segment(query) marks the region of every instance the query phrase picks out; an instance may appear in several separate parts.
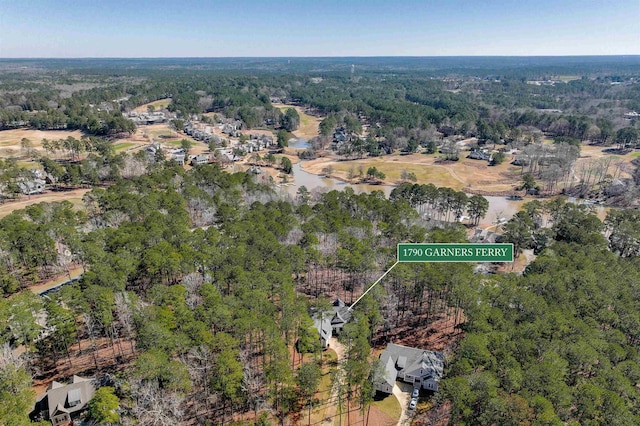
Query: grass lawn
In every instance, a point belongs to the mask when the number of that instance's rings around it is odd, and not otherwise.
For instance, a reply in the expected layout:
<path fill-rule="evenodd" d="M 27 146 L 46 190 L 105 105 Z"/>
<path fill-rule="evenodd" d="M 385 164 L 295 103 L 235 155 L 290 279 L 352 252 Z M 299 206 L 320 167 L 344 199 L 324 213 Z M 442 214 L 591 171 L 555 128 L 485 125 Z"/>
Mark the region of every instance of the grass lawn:
<path fill-rule="evenodd" d="M 566 83 L 576 80 L 580 80 L 581 78 L 580 76 L 572 75 L 560 75 L 559 77 L 558 75 L 558 80 Z"/>
<path fill-rule="evenodd" d="M 137 145 L 137 144 L 130 142 L 124 142 L 122 143 L 118 143 L 113 145 L 113 148 L 117 151 L 125 150 L 129 148 Z"/>
<path fill-rule="evenodd" d="M 399 419 L 402 413 L 402 409 L 397 399 L 394 395 L 390 395 L 382 400 L 378 401 L 374 401 L 372 405 L 376 407 L 381 411 L 389 416 L 395 420 Z"/>
<path fill-rule="evenodd" d="M 166 144 L 180 147 L 181 145 L 181 139 L 177 139 L 179 140 L 174 140 L 164 141 L 161 143 Z"/>
<path fill-rule="evenodd" d="M 154 129 L 150 131 L 150 137 L 155 138 L 169 138 L 176 137 L 176 133 L 168 129 Z"/>
<path fill-rule="evenodd" d="M 630 154 L 631 155 L 629 156 L 633 158 L 640 157 L 640 152 L 638 152 Z"/>
<path fill-rule="evenodd" d="M 354 166 L 356 174 L 361 164 L 365 174 L 369 167 L 375 167 L 386 175 L 385 181 L 392 183 L 400 181 L 403 169 L 415 174 L 419 182 L 431 182 L 438 186 L 446 186 L 459 190 L 463 188 L 465 184 L 453 176 L 447 167 L 410 163 L 404 163 L 401 156 L 386 158 L 381 157 L 375 158 L 370 158 L 356 162 L 337 162 L 334 166 L 334 173 L 345 179 L 348 179 L 348 171 Z"/>
<path fill-rule="evenodd" d="M 18 166 L 26 169 L 34 169 L 43 170 L 43 168 L 41 164 L 37 162 L 33 161 L 24 161 L 20 160 L 16 162 Z"/>
<path fill-rule="evenodd" d="M 318 424 L 324 420 L 327 406 L 326 402 L 331 393 L 332 383 L 331 376 L 337 366 L 337 354 L 332 350 L 330 349 L 322 353 L 322 375 L 316 396 L 320 403 L 312 408 L 311 415 L 311 424 Z M 308 424 L 308 409 L 304 407 L 301 413 L 302 415 L 300 424 Z"/>

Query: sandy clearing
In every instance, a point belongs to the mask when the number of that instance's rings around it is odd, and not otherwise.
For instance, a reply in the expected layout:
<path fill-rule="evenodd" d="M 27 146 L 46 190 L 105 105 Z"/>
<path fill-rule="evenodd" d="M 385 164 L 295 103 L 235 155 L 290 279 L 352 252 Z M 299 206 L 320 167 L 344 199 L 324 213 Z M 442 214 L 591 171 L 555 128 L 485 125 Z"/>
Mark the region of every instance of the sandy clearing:
<path fill-rule="evenodd" d="M 139 112 L 147 112 L 149 106 L 153 106 L 157 112 L 157 110 L 165 109 L 172 101 L 172 98 L 167 98 L 159 100 L 158 100 L 144 104 L 133 109 L 135 110 L 132 111 Z"/>
<path fill-rule="evenodd" d="M 4 158 L 19 157 L 25 155 L 20 145 L 23 138 L 29 139 L 33 149 L 43 154 L 49 155 L 42 147 L 42 139 L 56 140 L 65 139 L 70 136 L 79 139 L 84 135 L 81 131 L 50 130 L 48 131 L 25 129 L 14 129 L 10 130 L 4 130 L 0 131 L 0 158 Z"/>
<path fill-rule="evenodd" d="M 92 189 L 82 188 L 68 191 L 52 192 L 47 192 L 43 194 L 35 195 L 29 196 L 31 197 L 24 196 L 20 199 L 15 201 L 10 201 L 0 205 L 0 218 L 4 217 L 16 210 L 23 209 L 27 206 L 43 202 L 52 202 L 69 201 L 81 209 L 82 203 L 82 197 Z"/>
<path fill-rule="evenodd" d="M 78 130 L 73 131 L 59 130 L 48 130 L 16 129 L 12 129 L 10 130 L 4 130 L 0 131 L 0 146 L 5 147 L 9 147 L 13 145 L 19 149 L 20 147 L 20 141 L 24 138 L 29 139 L 35 148 L 42 147 L 41 143 L 42 139 L 57 140 L 66 138 L 72 136 L 77 139 L 80 139 L 84 134 Z"/>
<path fill-rule="evenodd" d="M 78 278 L 83 272 L 83 267 L 76 267 L 71 269 L 66 273 L 55 278 L 47 281 L 41 284 L 29 287 L 29 290 L 36 294 L 39 294 L 44 291 L 54 288 L 67 281 L 71 279 Z"/>

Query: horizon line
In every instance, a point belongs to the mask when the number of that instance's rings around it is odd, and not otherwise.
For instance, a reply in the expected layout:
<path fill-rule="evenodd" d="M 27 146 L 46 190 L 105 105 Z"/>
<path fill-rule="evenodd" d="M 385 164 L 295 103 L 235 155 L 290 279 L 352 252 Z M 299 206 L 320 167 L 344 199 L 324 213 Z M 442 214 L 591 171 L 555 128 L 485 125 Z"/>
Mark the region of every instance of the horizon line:
<path fill-rule="evenodd" d="M 344 58 L 556 58 L 569 57 L 573 58 L 620 57 L 640 57 L 640 53 L 634 53 L 632 54 L 576 54 L 530 55 L 456 55 L 355 55 L 327 56 L 323 55 L 317 56 L 103 56 L 52 57 L 27 57 L 0 57 L 0 60 L 49 60 L 53 59 L 66 60 L 93 59 L 321 59 Z"/>

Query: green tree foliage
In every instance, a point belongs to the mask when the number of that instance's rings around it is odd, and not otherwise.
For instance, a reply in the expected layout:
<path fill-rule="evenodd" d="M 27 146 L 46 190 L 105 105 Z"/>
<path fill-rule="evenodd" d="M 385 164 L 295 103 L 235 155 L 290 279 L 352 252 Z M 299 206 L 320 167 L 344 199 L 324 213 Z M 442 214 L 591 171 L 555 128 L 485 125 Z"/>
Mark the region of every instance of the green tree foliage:
<path fill-rule="evenodd" d="M 606 250 L 600 234 L 601 229 L 587 212 L 571 204 L 556 203 L 544 207 L 552 212 L 554 243 L 541 253 L 521 277 L 508 275 L 494 278 L 475 288 L 474 295 L 462 299 L 468 318 L 467 333 L 450 368 L 451 373 L 442 386 L 453 403 L 451 422 L 458 424 L 503 424 L 506 418 L 514 424 L 559 424 L 575 422 L 582 424 L 636 424 L 640 418 L 640 411 L 634 402 L 639 394 L 635 385 L 639 377 L 636 373 L 638 358 L 638 333 L 634 330 L 638 315 L 635 283 L 640 277 L 637 267 L 628 258 L 620 257 Z M 526 234 L 531 235 L 534 207 L 530 206 L 513 221 L 527 229 Z M 619 221 L 611 217 L 611 227 Z"/>
<path fill-rule="evenodd" d="M 330 136 L 332 135 L 337 125 L 337 122 L 334 115 L 329 115 L 320 122 L 319 126 L 320 134 L 325 137 Z"/>
<path fill-rule="evenodd" d="M 31 424 L 28 415 L 33 408 L 35 401 L 35 393 L 31 388 L 32 383 L 30 376 L 17 360 L 8 359 L 12 356 L 4 353 L 3 358 L 0 362 L 0 424 L 8 426 L 19 426 Z"/>
<path fill-rule="evenodd" d="M 319 386 L 322 375 L 322 371 L 318 364 L 311 362 L 305 363 L 297 370 L 296 380 L 301 397 L 306 401 L 309 407 L 311 411 L 311 402 Z"/>
<path fill-rule="evenodd" d="M 291 174 L 292 172 L 292 168 L 293 166 L 291 160 L 287 157 L 283 156 L 280 161 L 281 167 L 282 167 L 282 171 L 287 174 Z"/>
<path fill-rule="evenodd" d="M 298 332 L 298 337 L 297 348 L 300 353 L 318 353 L 321 349 L 321 344 L 317 329 L 314 327 L 313 320 L 307 316 L 302 316 Z"/>
<path fill-rule="evenodd" d="M 609 246 L 613 252 L 619 253 L 622 257 L 640 256 L 640 227 L 637 226 L 640 221 L 640 214 L 638 210 L 626 209 L 619 210 L 617 209 L 611 209 L 608 213 L 604 223 L 609 235 Z"/>
<path fill-rule="evenodd" d="M 375 167 L 369 167 L 366 174 L 369 179 L 377 179 L 382 180 L 386 178 L 386 174 L 379 170 Z"/>
<path fill-rule="evenodd" d="M 277 146 L 282 149 L 287 147 L 289 142 L 290 134 L 288 131 L 280 129 L 277 133 Z"/>
<path fill-rule="evenodd" d="M 637 129 L 633 127 L 624 127 L 626 128 L 619 129 L 616 133 L 615 141 L 618 145 L 619 149 L 623 149 L 633 147 L 638 143 L 639 133 Z"/>
<path fill-rule="evenodd" d="M 190 151 L 193 146 L 193 142 L 187 139 L 183 139 L 180 141 L 180 145 L 183 150 L 184 150 L 186 155 L 188 155 Z"/>
<path fill-rule="evenodd" d="M 521 189 L 525 191 L 525 193 L 526 193 L 531 190 L 537 188 L 537 184 L 535 180 L 535 177 L 530 173 L 525 173 L 522 177 Z"/>
<path fill-rule="evenodd" d="M 98 424 L 116 424 L 119 420 L 119 415 L 117 411 L 120 401 L 120 399 L 115 395 L 113 387 L 102 387 L 98 389 L 89 403 L 88 407 L 89 411 L 89 416 Z"/>
<path fill-rule="evenodd" d="M 135 376 L 143 380 L 156 382 L 160 388 L 185 392 L 189 391 L 191 387 L 191 383 L 188 372 L 185 366 L 178 361 L 171 360 L 167 354 L 161 350 L 157 349 L 153 349 L 142 353 L 137 359 L 135 366 Z"/>
<path fill-rule="evenodd" d="M 281 119 L 281 124 L 282 128 L 286 130 L 287 132 L 291 132 L 297 130 L 300 124 L 300 117 L 297 111 L 293 108 L 287 108 L 285 113 Z"/>

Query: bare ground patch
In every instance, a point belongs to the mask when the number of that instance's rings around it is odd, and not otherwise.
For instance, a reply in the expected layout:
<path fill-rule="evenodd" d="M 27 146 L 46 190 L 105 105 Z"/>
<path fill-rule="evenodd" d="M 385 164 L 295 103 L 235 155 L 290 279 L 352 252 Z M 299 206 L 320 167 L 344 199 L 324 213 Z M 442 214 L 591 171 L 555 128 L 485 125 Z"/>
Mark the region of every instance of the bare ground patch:
<path fill-rule="evenodd" d="M 164 99 L 158 100 L 144 104 L 135 108 L 134 107 L 134 111 L 139 112 L 147 112 L 150 106 L 157 110 L 165 109 L 172 102 L 172 98 L 166 98 Z"/>
<path fill-rule="evenodd" d="M 0 205 L 0 218 L 8 215 L 16 210 L 23 209 L 28 206 L 42 202 L 52 202 L 69 201 L 79 209 L 83 208 L 82 201 L 82 197 L 92 189 L 82 188 L 67 191 L 45 192 L 47 193 L 37 195 L 25 196 L 15 201 L 10 201 Z"/>
<path fill-rule="evenodd" d="M 135 342 L 122 338 L 113 340 L 113 345 L 109 338 L 101 338 L 95 340 L 95 348 L 90 339 L 84 339 L 70 346 L 69 351 L 69 357 L 61 353 L 58 360 L 42 359 L 37 366 L 39 372 L 34 378 L 32 387 L 37 395 L 42 395 L 53 380 L 64 382 L 69 380 L 74 375 L 86 376 L 90 377 L 125 370 L 133 361 L 137 352 L 135 348 Z"/>
<path fill-rule="evenodd" d="M 387 175 L 383 182 L 391 186 L 400 182 L 403 170 L 414 173 L 417 178 L 417 183 L 424 184 L 431 183 L 439 187 L 449 187 L 459 190 L 474 189 L 495 192 L 512 191 L 514 182 L 513 177 L 515 173 L 519 173 L 519 168 L 507 164 L 491 167 L 481 164 L 477 164 L 472 160 L 462 160 L 455 162 L 445 162 L 436 157 L 422 154 L 414 154 L 410 155 L 396 155 L 347 161 L 343 161 L 334 157 L 324 157 L 308 161 L 303 164 L 303 169 L 310 173 L 323 175 L 322 169 L 331 166 L 333 170 L 331 176 L 348 182 L 350 174 L 354 172 L 358 174 L 361 169 L 364 174 L 369 167 L 375 167 Z"/>
<path fill-rule="evenodd" d="M 29 139 L 32 149 L 46 155 L 46 153 L 42 147 L 42 139 L 55 140 L 65 139 L 70 136 L 79 139 L 83 136 L 82 132 L 78 130 L 73 131 L 59 130 L 43 130 L 21 129 L 12 129 L 10 130 L 4 130 L 0 131 L 0 158 L 6 158 L 26 155 L 21 146 L 22 139 Z"/>

